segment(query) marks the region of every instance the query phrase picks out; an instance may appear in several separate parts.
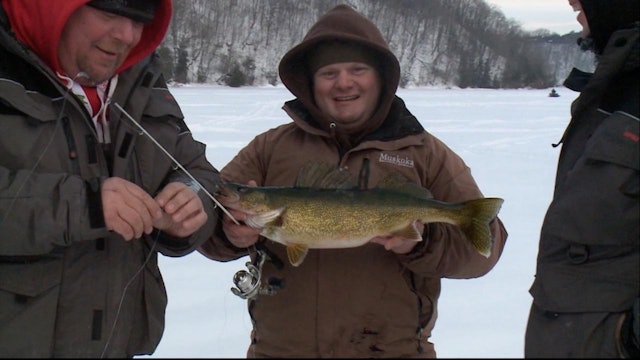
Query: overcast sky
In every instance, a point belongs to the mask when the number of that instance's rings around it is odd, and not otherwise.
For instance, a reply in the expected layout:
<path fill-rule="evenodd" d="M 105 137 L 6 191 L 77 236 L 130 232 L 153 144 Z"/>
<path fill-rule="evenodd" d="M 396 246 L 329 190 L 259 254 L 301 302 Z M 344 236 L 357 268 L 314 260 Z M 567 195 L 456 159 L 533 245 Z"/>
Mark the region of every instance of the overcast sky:
<path fill-rule="evenodd" d="M 568 0 L 486 0 L 488 3 L 496 6 L 504 13 L 507 18 L 513 19 L 520 23 L 525 30 L 536 30 L 542 28 L 561 34 L 565 34 L 572 31 L 580 31 L 582 27 L 576 22 L 577 13 L 574 13 L 568 3 Z"/>

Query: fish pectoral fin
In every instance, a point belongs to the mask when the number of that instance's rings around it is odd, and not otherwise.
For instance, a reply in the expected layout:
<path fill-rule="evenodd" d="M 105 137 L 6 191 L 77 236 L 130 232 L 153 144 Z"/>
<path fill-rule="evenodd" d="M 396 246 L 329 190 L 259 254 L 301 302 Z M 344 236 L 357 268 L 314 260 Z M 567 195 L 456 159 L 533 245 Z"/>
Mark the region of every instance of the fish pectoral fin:
<path fill-rule="evenodd" d="M 418 242 L 418 241 L 422 241 L 422 235 L 412 223 L 412 224 L 393 233 L 394 234 L 391 235 L 400 237 Z"/>
<path fill-rule="evenodd" d="M 293 244 L 291 245 L 287 245 L 286 249 L 288 258 L 291 264 L 296 267 L 302 263 L 308 252 L 308 248 L 306 245 L 298 244 Z"/>

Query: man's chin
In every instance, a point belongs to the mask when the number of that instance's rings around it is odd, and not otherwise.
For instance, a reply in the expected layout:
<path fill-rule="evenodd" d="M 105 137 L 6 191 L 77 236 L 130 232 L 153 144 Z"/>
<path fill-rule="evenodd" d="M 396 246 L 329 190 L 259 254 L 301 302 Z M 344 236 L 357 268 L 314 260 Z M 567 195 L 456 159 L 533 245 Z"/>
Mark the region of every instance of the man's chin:
<path fill-rule="evenodd" d="M 113 71 L 106 72 L 104 71 L 95 71 L 91 72 L 83 72 L 79 73 L 76 81 L 84 86 L 95 86 L 101 83 L 110 79 L 114 75 Z"/>

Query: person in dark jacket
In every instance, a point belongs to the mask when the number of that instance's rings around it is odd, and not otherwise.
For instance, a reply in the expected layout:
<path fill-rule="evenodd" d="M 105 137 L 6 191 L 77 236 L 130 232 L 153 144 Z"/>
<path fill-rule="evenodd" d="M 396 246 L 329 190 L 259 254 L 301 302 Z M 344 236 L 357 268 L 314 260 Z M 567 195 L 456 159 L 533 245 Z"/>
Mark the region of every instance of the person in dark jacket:
<path fill-rule="evenodd" d="M 261 229 L 234 223 L 226 216 L 214 236 L 198 250 L 214 260 L 227 261 L 250 255 L 255 268 L 262 264 L 263 290 L 274 295 L 253 295 L 247 290 L 248 310 L 254 325 L 247 357 L 391 357 L 436 357 L 436 351 L 430 339 L 436 320 L 442 278 L 476 278 L 488 273 L 499 260 L 508 235 L 500 220 L 495 217 L 490 226 L 493 242 L 490 256 L 486 257 L 476 251 L 458 227 L 444 223 L 416 224 L 414 230 L 422 234 L 422 241 L 417 242 L 405 236 L 380 236 L 359 247 L 342 249 L 310 249 L 302 263 L 296 267 L 289 263 L 285 246 L 259 236 Z M 326 164 L 359 179 L 362 188 L 374 188 L 390 173 L 400 174 L 431 193 L 436 200 L 458 202 L 484 197 L 468 167 L 456 153 L 423 128 L 396 93 L 400 77 L 399 63 L 378 29 L 372 22 L 347 5 L 339 5 L 321 16 L 302 41 L 283 56 L 279 66 L 280 78 L 296 98 L 285 103 L 283 108 L 292 121 L 258 135 L 221 170 L 222 179 L 244 184 L 254 183 L 260 186 L 293 186 L 300 168 L 312 161 Z M 237 220 L 246 220 L 249 214 L 231 210 Z"/>
<path fill-rule="evenodd" d="M 525 357 L 639 358 L 640 232 L 640 104 L 640 0 L 569 0 L 570 5 L 579 13 L 577 19 L 583 28 L 579 46 L 596 54 L 597 65 L 593 75 L 574 69 L 563 85 L 581 93 L 571 107 L 572 118 L 560 142 L 562 146 L 558 164 L 554 195 L 541 229 L 536 275 L 530 290 L 533 300 L 525 337 Z"/>
<path fill-rule="evenodd" d="M 212 232 L 219 216 L 213 199 L 206 194 L 215 191 L 219 172 L 205 159 L 205 145 L 193 139 L 180 109 L 166 87 L 153 52 L 166 34 L 172 12 L 171 0 L 4 0 L 0 1 L 0 197 L 0 357 L 126 357 L 153 353 L 162 337 L 167 296 L 158 265 L 158 252 L 168 256 L 183 256 L 195 250 Z"/>

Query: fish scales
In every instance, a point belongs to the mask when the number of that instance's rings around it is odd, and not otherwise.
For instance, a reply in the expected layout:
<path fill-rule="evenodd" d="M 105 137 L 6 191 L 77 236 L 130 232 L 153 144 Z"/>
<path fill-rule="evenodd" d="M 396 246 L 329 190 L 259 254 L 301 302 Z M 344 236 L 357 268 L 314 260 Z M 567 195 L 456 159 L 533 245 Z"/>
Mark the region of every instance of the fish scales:
<path fill-rule="evenodd" d="M 455 215 L 455 211 L 449 211 L 443 206 L 435 209 L 432 202 L 379 190 L 363 191 L 320 190 L 312 193 L 304 189 L 292 190 L 274 189 L 265 192 L 271 199 L 271 209 L 285 208 L 280 220 L 276 225 L 265 224 L 270 239 L 283 243 L 304 243 L 313 248 L 343 248 L 360 246 L 375 236 L 390 235 L 409 226 L 416 220 L 427 222 L 451 222 Z"/>

